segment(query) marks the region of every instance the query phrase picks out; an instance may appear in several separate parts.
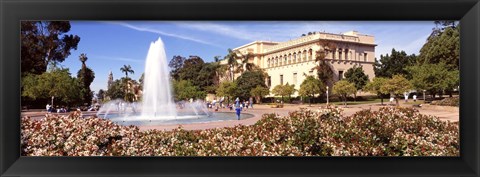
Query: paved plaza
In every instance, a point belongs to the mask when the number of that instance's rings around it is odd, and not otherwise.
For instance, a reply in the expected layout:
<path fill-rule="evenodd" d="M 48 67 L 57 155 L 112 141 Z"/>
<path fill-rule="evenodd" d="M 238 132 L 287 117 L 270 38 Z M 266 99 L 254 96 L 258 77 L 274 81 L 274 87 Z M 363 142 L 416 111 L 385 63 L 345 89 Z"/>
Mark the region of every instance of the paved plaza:
<path fill-rule="evenodd" d="M 283 116 L 287 116 L 289 112 L 295 111 L 304 108 L 315 110 L 325 106 L 325 104 L 312 104 L 312 106 L 308 106 L 308 104 L 285 104 L 283 108 L 272 108 L 268 105 L 259 105 L 255 104 L 253 109 L 244 109 L 243 113 L 253 114 L 255 116 L 247 119 L 213 122 L 203 123 L 185 124 L 181 125 L 175 124 L 170 125 L 148 126 L 140 126 L 140 130 L 158 129 L 161 130 L 171 130 L 180 126 L 184 129 L 189 130 L 198 130 L 222 127 L 232 127 L 236 125 L 250 125 L 254 124 L 261 119 L 262 115 L 268 113 L 274 113 Z M 459 121 L 459 112 L 449 109 L 416 108 L 422 114 L 435 116 L 445 121 L 455 122 Z M 389 106 L 378 103 L 372 103 L 370 104 L 348 105 L 348 107 L 340 106 L 344 111 L 343 114 L 349 116 L 361 110 L 366 109 L 377 110 L 382 107 Z M 46 112 L 42 110 L 29 110 L 31 111 L 22 112 L 22 116 L 29 116 L 34 119 L 39 119 L 43 118 Z M 96 112 L 88 112 L 83 112 L 84 117 L 88 117 L 96 114 Z M 223 109 L 219 109 L 219 112 L 235 112 L 225 108 Z M 401 100 L 400 104 L 404 107 L 411 107 L 413 105 L 405 104 Z M 69 113 L 54 113 L 52 114 L 66 115 Z"/>

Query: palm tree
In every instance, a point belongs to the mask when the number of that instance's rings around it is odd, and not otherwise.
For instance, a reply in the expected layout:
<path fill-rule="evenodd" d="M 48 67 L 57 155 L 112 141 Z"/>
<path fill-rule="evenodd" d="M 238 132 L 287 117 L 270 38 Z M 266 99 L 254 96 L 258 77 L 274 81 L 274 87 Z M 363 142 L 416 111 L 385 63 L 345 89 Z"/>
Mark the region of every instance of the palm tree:
<path fill-rule="evenodd" d="M 235 67 L 236 65 L 238 69 L 239 63 L 237 61 L 237 53 L 230 49 L 228 49 L 228 54 L 224 57 L 227 61 L 228 68 L 230 75 L 229 73 L 230 80 L 234 81 L 234 73 L 239 71 L 237 70 L 239 69 L 235 70 Z"/>
<path fill-rule="evenodd" d="M 82 53 L 79 57 L 79 59 L 82 63 L 82 68 L 86 68 L 86 64 L 85 63 L 88 59 L 85 53 Z"/>
<path fill-rule="evenodd" d="M 125 101 L 129 101 L 131 97 L 130 93 L 128 89 L 129 88 L 128 85 L 129 80 L 128 75 L 128 73 L 132 73 L 133 75 L 134 71 L 130 68 L 132 67 L 129 65 L 124 65 L 120 70 L 126 74 L 125 83 L 125 94 L 126 92 L 124 99 Z"/>
<path fill-rule="evenodd" d="M 252 53 L 248 53 L 244 55 L 239 52 L 238 53 L 237 57 L 241 60 L 241 62 L 242 68 L 239 69 L 241 73 L 245 72 L 246 71 L 251 71 L 257 69 L 258 67 L 252 63 L 249 63 L 249 59 L 253 56 Z"/>
<path fill-rule="evenodd" d="M 119 69 L 126 74 L 126 78 L 128 78 L 128 73 L 130 73 L 134 74 L 134 70 L 132 70 L 130 65 L 126 66 L 128 65 L 125 65 L 121 68 Z"/>

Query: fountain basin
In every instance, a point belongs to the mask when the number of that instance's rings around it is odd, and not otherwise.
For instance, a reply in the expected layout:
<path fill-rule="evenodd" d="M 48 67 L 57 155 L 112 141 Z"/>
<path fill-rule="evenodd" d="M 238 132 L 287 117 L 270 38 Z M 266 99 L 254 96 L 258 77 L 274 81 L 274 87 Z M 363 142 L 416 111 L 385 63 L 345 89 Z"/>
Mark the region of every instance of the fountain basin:
<path fill-rule="evenodd" d="M 124 116 L 124 115 L 116 113 L 106 115 L 101 115 L 98 117 L 104 117 L 108 119 L 117 124 L 127 126 L 131 125 L 140 126 L 146 126 L 165 125 L 184 124 L 205 123 L 222 121 L 237 120 L 237 115 L 233 112 L 215 112 L 208 115 L 180 115 L 172 117 L 173 116 L 163 116 L 160 118 L 156 117 L 151 119 L 150 118 L 141 116 L 140 114 Z M 251 118 L 255 116 L 253 114 L 245 113 L 241 113 L 240 118 L 242 120 Z"/>

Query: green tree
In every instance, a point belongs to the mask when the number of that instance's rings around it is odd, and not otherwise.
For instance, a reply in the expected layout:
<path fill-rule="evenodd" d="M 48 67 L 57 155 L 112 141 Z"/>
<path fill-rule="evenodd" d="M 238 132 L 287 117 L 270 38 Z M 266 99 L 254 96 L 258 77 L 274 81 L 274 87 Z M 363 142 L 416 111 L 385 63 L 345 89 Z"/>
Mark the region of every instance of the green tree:
<path fill-rule="evenodd" d="M 361 67 L 354 66 L 346 71 L 345 73 L 345 77 L 347 81 L 354 84 L 356 89 L 356 91 L 361 90 L 362 90 L 369 80 L 369 79 L 368 75 L 365 74 L 362 67 L 360 66 Z M 357 92 L 354 93 L 354 97 L 356 100 L 356 94 Z"/>
<path fill-rule="evenodd" d="M 106 92 L 106 96 L 113 100 L 116 99 L 124 99 L 126 94 L 126 85 L 124 80 L 127 79 L 125 78 L 122 80 L 120 80 L 118 79 L 114 81 L 113 82 Z"/>
<path fill-rule="evenodd" d="M 179 73 L 181 69 L 182 67 L 183 69 L 183 65 L 186 59 L 187 58 L 177 55 L 179 56 L 175 55 L 177 56 L 173 56 L 173 57 L 170 61 L 168 65 L 169 66 L 171 70 L 170 73 L 171 77 L 175 80 L 179 80 L 180 78 Z"/>
<path fill-rule="evenodd" d="M 399 104 L 398 97 L 399 97 L 404 93 L 412 89 L 413 88 L 411 82 L 401 75 L 395 75 L 390 79 L 389 79 L 380 87 L 380 91 L 383 93 L 390 93 L 390 95 L 394 97 L 396 101 L 396 105 L 399 106 Z"/>
<path fill-rule="evenodd" d="M 350 82 L 346 80 L 341 80 L 337 82 L 336 82 L 333 87 L 333 93 L 341 96 L 343 101 L 344 101 L 344 105 L 346 108 L 347 104 L 347 96 L 351 95 L 356 93 L 357 89 L 356 91 L 355 84 Z"/>
<path fill-rule="evenodd" d="M 20 36 L 21 40 L 21 71 L 23 76 L 29 73 L 36 74 L 41 74 L 47 71 L 47 66 L 58 62 L 62 62 L 69 56 L 72 49 L 76 51 L 80 39 L 79 35 L 65 34 L 70 31 L 71 26 L 69 21 L 21 21 L 21 31 Z"/>
<path fill-rule="evenodd" d="M 201 85 L 198 80 L 198 77 L 200 72 L 204 66 L 205 63 L 202 58 L 201 58 L 197 56 L 189 56 L 189 58 L 184 61 L 183 65 L 180 69 L 178 74 L 179 76 L 179 80 L 190 80 L 194 86 L 199 86 Z"/>
<path fill-rule="evenodd" d="M 451 71 L 446 64 L 442 62 L 437 64 L 427 64 L 417 65 L 407 68 L 412 73 L 413 77 L 411 81 L 415 89 L 422 90 L 427 90 L 434 98 L 436 94 L 440 94 L 444 91 L 448 90 L 452 90 L 459 85 L 459 71 L 455 69 Z"/>
<path fill-rule="evenodd" d="M 68 69 L 60 69 L 54 68 L 40 75 L 28 74 L 22 78 L 22 86 L 24 89 L 22 92 L 22 96 L 30 98 L 34 100 L 38 99 L 49 100 L 53 96 L 55 99 L 57 104 L 78 105 L 81 99 L 79 94 L 80 90 L 79 82 L 75 78 L 71 77 Z"/>
<path fill-rule="evenodd" d="M 270 92 L 268 88 L 260 86 L 259 84 L 258 86 L 251 90 L 250 95 L 251 93 L 251 96 L 255 97 L 257 104 L 261 103 L 261 98 L 270 94 Z"/>
<path fill-rule="evenodd" d="M 408 78 L 411 78 L 411 74 L 407 71 L 405 69 L 410 66 L 413 66 L 416 62 L 416 56 L 412 54 L 413 55 L 408 55 L 403 51 L 397 51 L 393 48 L 390 55 L 388 54 L 384 56 L 380 54 L 380 60 L 375 60 L 374 68 L 375 76 L 378 77 L 383 77 L 390 78 L 394 75 L 399 75 L 397 74 L 403 75 Z"/>
<path fill-rule="evenodd" d="M 285 92 L 288 96 L 289 98 L 289 102 L 291 102 L 291 94 L 292 96 L 295 92 L 296 91 L 295 86 L 294 84 L 289 85 L 288 82 L 285 86 Z"/>
<path fill-rule="evenodd" d="M 187 80 L 183 80 L 177 81 L 174 80 L 173 82 L 174 96 L 177 101 L 180 100 L 187 100 L 191 98 L 196 99 L 203 99 L 206 97 L 206 93 L 205 92 L 200 90 L 197 86 L 193 85 L 191 81 Z"/>
<path fill-rule="evenodd" d="M 237 96 L 237 86 L 235 82 L 226 81 L 221 83 L 220 83 L 219 87 L 216 90 L 216 95 L 220 97 L 227 97 L 227 104 L 229 104 L 230 100 L 230 98 L 233 98 Z"/>
<path fill-rule="evenodd" d="M 387 78 L 379 77 L 374 77 L 371 82 L 369 82 L 365 85 L 364 90 L 369 91 L 369 92 L 377 94 L 381 99 L 381 103 L 383 106 L 383 97 L 385 94 L 389 94 L 388 92 L 386 93 L 381 91 L 381 86 L 383 86 L 387 80 Z"/>
<path fill-rule="evenodd" d="M 446 63 L 449 70 L 459 69 L 460 49 L 460 27 L 456 25 L 455 21 L 435 21 L 436 26 L 433 30 L 431 35 L 430 35 L 425 43 L 420 50 L 420 54 L 417 61 L 421 64 L 425 64 L 429 63 L 432 64 L 436 64 L 442 62 Z"/>
<path fill-rule="evenodd" d="M 79 57 L 79 59 L 82 63 L 82 67 L 81 68 L 78 72 L 77 74 L 77 78 L 81 87 L 80 94 L 82 98 L 82 103 L 89 103 L 92 99 L 93 95 L 91 92 L 90 86 L 93 81 L 95 77 L 95 73 L 88 67 L 87 67 L 85 63 L 88 59 L 89 58 L 85 55 L 87 54 L 82 53 Z"/>
<path fill-rule="evenodd" d="M 294 84 L 290 85 L 287 83 L 284 85 L 279 85 L 275 86 L 272 90 L 272 94 L 274 94 L 276 96 L 281 96 L 282 100 L 284 100 L 284 96 L 289 96 L 289 100 L 290 100 L 290 96 L 296 91 L 294 87 Z"/>
<path fill-rule="evenodd" d="M 333 84 L 333 80 L 334 72 L 332 65 L 327 61 L 325 60 L 328 55 L 329 54 L 336 50 L 337 47 L 335 43 L 328 41 L 322 41 L 321 44 L 322 47 L 321 50 L 317 51 L 317 54 L 315 60 L 318 64 L 313 68 L 311 69 L 317 70 L 317 74 L 320 81 L 322 81 L 325 86 Z"/>
<path fill-rule="evenodd" d="M 195 82 L 199 88 L 203 91 L 205 91 L 208 93 L 215 94 L 216 87 L 215 84 L 219 82 L 219 78 L 217 74 L 217 69 L 220 65 L 217 64 L 219 63 L 211 62 L 209 63 L 204 63 L 203 66 L 199 72 L 196 81 L 198 82 Z"/>
<path fill-rule="evenodd" d="M 324 92 L 326 88 L 325 87 L 325 86 L 321 81 L 317 79 L 312 76 L 307 76 L 307 77 L 302 83 L 300 86 L 299 93 L 301 96 L 305 96 L 309 97 L 309 106 L 311 106 L 311 100 L 315 95 L 316 94 L 320 94 Z"/>
<path fill-rule="evenodd" d="M 318 70 L 317 71 L 318 79 L 322 81 L 324 85 L 331 85 L 333 84 L 333 80 L 334 72 L 333 67 L 329 62 L 324 60 L 321 60 L 317 62 L 319 63 L 314 69 Z"/>
<path fill-rule="evenodd" d="M 286 96 L 284 87 L 285 89 L 284 85 L 278 84 L 280 85 L 276 85 L 272 90 L 272 94 L 274 94 L 276 96 L 281 96 L 281 100 L 283 101 L 283 97 Z"/>
<path fill-rule="evenodd" d="M 101 89 L 100 89 L 96 95 L 96 96 L 99 101 L 99 102 L 103 102 L 105 99 L 105 94 L 106 94 L 105 90 Z"/>
<path fill-rule="evenodd" d="M 237 86 L 238 91 L 237 89 L 238 96 L 242 99 L 248 99 L 250 96 L 250 91 L 254 88 L 258 86 L 267 87 L 265 83 L 265 79 L 266 75 L 263 71 L 246 71 L 235 81 Z"/>

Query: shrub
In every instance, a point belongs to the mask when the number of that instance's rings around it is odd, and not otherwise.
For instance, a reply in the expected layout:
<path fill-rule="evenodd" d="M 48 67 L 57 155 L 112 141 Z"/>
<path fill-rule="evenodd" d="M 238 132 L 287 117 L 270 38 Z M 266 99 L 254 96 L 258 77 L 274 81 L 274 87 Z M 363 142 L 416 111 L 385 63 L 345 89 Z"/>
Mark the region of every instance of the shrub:
<path fill-rule="evenodd" d="M 449 98 L 445 98 L 441 100 L 432 102 L 431 104 L 433 105 L 448 106 L 452 106 L 459 107 L 460 102 L 459 97 L 447 97 Z"/>
<path fill-rule="evenodd" d="M 329 107 L 324 109 L 316 110 L 301 109 L 283 117 L 273 114 L 266 114 L 253 125 L 247 126 L 241 125 L 230 127 L 191 131 L 184 130 L 180 127 L 171 131 L 153 130 L 141 132 L 137 127 L 116 125 L 110 121 L 93 117 L 83 119 L 80 112 L 75 112 L 68 116 L 57 116 L 47 115 L 45 119 L 39 120 L 33 120 L 27 117 L 22 118 L 21 146 L 23 155 L 32 156 L 459 156 L 459 133 L 458 124 L 441 121 L 436 117 L 419 114 L 417 110 L 409 108 L 382 108 L 378 111 L 364 110 L 348 117 L 343 116 L 341 108 Z"/>

